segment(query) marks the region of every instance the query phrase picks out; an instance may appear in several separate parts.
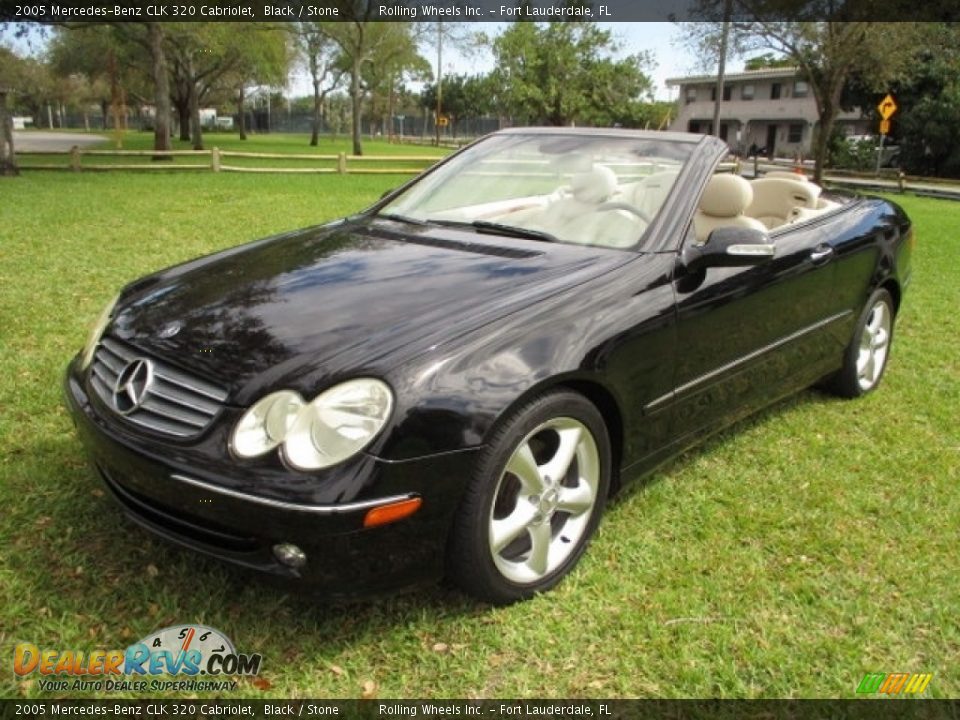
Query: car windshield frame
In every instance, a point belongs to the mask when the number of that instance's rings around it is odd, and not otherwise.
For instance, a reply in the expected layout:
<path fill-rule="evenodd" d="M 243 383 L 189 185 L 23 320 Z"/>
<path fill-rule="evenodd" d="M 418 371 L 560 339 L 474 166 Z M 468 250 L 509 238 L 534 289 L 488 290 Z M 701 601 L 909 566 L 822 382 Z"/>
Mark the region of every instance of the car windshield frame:
<path fill-rule="evenodd" d="M 641 247 L 651 227 L 672 194 L 677 181 L 696 152 L 696 143 L 657 133 L 558 132 L 505 132 L 493 134 L 472 144 L 402 188 L 372 209 L 373 216 L 418 225 L 450 226 L 505 237 L 632 251 Z"/>

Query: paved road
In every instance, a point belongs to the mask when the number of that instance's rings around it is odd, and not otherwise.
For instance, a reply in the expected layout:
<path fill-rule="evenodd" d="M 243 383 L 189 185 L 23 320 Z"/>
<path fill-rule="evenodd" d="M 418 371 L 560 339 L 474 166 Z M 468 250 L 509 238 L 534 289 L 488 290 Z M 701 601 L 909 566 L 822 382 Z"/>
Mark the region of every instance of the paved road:
<path fill-rule="evenodd" d="M 25 153 L 33 151 L 68 151 L 75 145 L 83 147 L 93 144 L 108 141 L 107 137 L 100 135 L 58 132 L 52 131 L 38 131 L 22 132 L 14 131 L 14 148 L 17 153 Z"/>

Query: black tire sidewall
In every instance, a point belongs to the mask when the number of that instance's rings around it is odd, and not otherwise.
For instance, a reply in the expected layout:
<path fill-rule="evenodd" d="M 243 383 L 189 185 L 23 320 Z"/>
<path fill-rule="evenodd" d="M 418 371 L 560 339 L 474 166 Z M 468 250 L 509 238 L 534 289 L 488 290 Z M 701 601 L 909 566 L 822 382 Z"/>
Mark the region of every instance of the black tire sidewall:
<path fill-rule="evenodd" d="M 484 453 L 471 480 L 457 514 L 447 554 L 448 576 L 471 595 L 495 604 L 506 604 L 525 599 L 554 587 L 576 564 L 589 544 L 602 516 L 610 485 L 611 469 L 611 450 L 608 432 L 602 416 L 593 404 L 581 395 L 570 391 L 553 391 L 524 404 L 508 416 L 492 434 L 490 445 Z M 497 568 L 490 553 L 488 541 L 489 518 L 494 497 L 503 469 L 519 443 L 539 425 L 555 417 L 570 417 L 583 423 L 594 436 L 600 460 L 600 476 L 596 502 L 589 522 L 582 537 L 567 559 L 551 573 L 535 583 L 519 584 L 505 578 Z"/>

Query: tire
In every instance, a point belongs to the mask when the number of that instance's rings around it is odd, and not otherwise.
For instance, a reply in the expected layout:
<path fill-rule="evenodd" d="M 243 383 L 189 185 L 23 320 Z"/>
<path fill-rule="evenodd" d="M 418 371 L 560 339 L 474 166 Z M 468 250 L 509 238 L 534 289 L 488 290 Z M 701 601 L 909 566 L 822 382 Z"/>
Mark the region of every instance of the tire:
<path fill-rule="evenodd" d="M 466 490 L 452 530 L 446 559 L 448 578 L 471 596 L 500 606 L 529 598 L 555 586 L 578 562 L 599 522 L 607 499 L 611 473 L 611 452 L 607 428 L 597 408 L 578 393 L 555 391 L 540 396 L 513 412 L 496 430 Z"/>
<path fill-rule="evenodd" d="M 825 384 L 827 390 L 842 397 L 855 398 L 873 391 L 879 384 L 888 361 L 893 335 L 895 315 L 893 299 L 886 289 L 878 289 L 870 296 L 858 321 L 850 344 L 845 351 L 842 369 Z"/>

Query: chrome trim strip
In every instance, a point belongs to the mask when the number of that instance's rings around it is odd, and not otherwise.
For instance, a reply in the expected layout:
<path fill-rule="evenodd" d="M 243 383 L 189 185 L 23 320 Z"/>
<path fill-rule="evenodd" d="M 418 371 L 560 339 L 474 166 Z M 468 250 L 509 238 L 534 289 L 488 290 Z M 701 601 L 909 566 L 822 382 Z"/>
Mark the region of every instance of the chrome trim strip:
<path fill-rule="evenodd" d="M 671 391 L 653 400 L 644 406 L 643 411 L 646 412 L 654 409 L 658 406 L 712 379 L 718 375 L 725 373 L 760 356 L 772 351 L 807 334 L 852 314 L 852 310 L 848 309 L 843 311 L 781 338 L 746 355 L 729 362 L 707 373 L 676 387 Z"/>
<path fill-rule="evenodd" d="M 236 499 L 261 505 L 275 509 L 321 515 L 335 515 L 368 509 L 383 505 L 407 500 L 417 496 L 413 493 L 391 496 L 369 500 L 333 505 L 306 505 L 282 501 L 253 495 L 215 485 L 175 473 L 170 475 L 171 479 L 179 481 L 205 491 L 230 497 Z"/>

